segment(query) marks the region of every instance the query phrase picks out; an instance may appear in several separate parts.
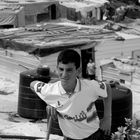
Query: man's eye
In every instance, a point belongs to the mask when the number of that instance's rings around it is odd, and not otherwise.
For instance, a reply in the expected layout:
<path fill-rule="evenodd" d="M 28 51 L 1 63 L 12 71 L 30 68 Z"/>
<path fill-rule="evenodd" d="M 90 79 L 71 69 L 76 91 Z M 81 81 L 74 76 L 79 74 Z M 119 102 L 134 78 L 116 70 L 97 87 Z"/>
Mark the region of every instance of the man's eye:
<path fill-rule="evenodd" d="M 60 71 L 63 71 L 63 68 L 59 68 Z"/>

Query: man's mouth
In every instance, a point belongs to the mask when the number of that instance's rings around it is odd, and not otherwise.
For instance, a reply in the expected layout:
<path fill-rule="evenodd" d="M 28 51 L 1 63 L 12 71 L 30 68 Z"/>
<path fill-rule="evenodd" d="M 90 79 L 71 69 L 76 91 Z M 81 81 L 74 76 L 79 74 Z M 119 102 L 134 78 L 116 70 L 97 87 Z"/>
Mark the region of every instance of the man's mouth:
<path fill-rule="evenodd" d="M 70 79 L 66 78 L 61 78 L 62 81 L 68 81 Z"/>

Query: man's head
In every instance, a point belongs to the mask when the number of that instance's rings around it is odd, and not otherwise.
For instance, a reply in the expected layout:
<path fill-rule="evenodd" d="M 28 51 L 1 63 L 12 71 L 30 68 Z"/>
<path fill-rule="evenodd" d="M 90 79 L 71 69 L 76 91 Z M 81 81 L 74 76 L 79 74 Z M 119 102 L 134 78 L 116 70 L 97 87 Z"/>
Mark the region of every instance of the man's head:
<path fill-rule="evenodd" d="M 68 91 L 72 90 L 73 91 L 76 85 L 76 79 L 79 75 L 81 71 L 80 66 L 80 56 L 78 52 L 72 49 L 67 49 L 60 52 L 60 54 L 58 56 L 57 61 L 57 65 L 58 75 L 60 79 L 62 85 L 64 89 Z"/>
<path fill-rule="evenodd" d="M 80 66 L 80 60 L 81 62 L 80 58 L 81 60 L 79 53 L 76 51 L 72 49 L 68 49 L 64 50 L 61 52 L 60 53 L 58 56 L 57 61 L 57 66 L 60 62 L 64 64 L 73 63 L 75 64 L 77 70 Z"/>

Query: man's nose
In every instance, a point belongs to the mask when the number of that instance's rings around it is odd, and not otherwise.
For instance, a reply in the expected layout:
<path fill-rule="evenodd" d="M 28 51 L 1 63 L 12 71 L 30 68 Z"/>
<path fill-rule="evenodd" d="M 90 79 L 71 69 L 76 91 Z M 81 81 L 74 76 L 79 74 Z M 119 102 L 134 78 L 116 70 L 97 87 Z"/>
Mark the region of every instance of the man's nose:
<path fill-rule="evenodd" d="M 64 70 L 62 73 L 62 77 L 66 77 L 67 76 L 67 72 Z"/>

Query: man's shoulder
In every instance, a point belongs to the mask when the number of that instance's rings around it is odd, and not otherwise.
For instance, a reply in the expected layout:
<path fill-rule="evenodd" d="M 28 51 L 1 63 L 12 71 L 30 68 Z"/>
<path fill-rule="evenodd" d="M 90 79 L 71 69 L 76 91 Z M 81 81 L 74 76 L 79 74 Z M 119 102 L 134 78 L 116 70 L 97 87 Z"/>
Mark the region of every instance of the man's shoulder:
<path fill-rule="evenodd" d="M 55 79 L 52 79 L 48 82 L 51 83 L 59 83 L 61 81 L 57 78 L 53 78 Z"/>
<path fill-rule="evenodd" d="M 56 81 L 52 83 L 52 81 L 50 84 L 55 87 L 56 86 L 58 86 L 62 83 L 60 81 Z"/>
<path fill-rule="evenodd" d="M 81 78 L 81 80 L 80 78 L 81 84 L 86 85 L 90 85 L 94 87 L 95 86 L 96 87 L 100 87 L 98 88 L 104 89 L 105 87 L 105 82 L 99 81 L 92 79 L 94 80 L 84 79 Z"/>
<path fill-rule="evenodd" d="M 95 80 L 91 80 L 82 78 L 80 79 L 81 83 L 81 84 L 86 85 L 92 85 L 93 86 L 97 84 L 98 82 Z"/>
<path fill-rule="evenodd" d="M 49 89 L 54 90 L 59 87 L 60 83 L 60 81 L 54 81 L 56 82 L 52 81 L 54 82 L 51 81 L 47 83 L 46 82 L 46 87 Z"/>

